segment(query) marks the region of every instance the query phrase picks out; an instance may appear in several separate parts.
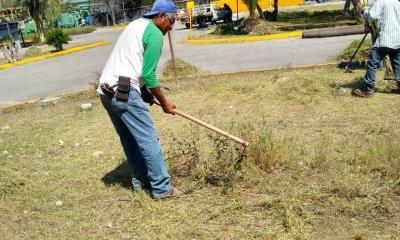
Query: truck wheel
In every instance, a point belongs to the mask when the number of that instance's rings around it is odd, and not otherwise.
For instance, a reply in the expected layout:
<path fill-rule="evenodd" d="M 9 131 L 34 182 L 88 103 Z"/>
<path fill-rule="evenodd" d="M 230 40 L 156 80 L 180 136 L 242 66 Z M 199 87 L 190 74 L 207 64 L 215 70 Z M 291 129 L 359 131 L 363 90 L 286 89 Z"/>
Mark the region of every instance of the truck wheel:
<path fill-rule="evenodd" d="M 185 23 L 185 26 L 188 30 L 190 27 L 190 23 Z"/>

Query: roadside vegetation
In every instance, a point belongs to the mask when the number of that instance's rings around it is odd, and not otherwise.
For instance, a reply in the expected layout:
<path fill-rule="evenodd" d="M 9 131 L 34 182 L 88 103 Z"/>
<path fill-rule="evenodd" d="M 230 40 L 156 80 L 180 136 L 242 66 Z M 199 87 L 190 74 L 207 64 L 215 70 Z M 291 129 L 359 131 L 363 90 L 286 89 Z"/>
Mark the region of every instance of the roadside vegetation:
<path fill-rule="evenodd" d="M 90 33 L 97 29 L 94 27 L 79 27 L 81 28 L 50 29 L 46 34 L 46 42 L 49 46 L 40 43 L 39 39 L 36 34 L 29 34 L 24 37 L 25 42 L 28 47 L 23 54 L 19 53 L 19 60 L 26 58 L 34 57 L 55 51 L 59 51 L 63 50 L 63 45 L 68 43 L 71 39 L 70 36 L 75 35 Z M 6 58 L 0 58 L 0 64 L 5 64 L 9 62 Z"/>
<path fill-rule="evenodd" d="M 298 31 L 323 28 L 355 25 L 356 22 L 354 14 L 346 15 L 343 12 L 343 4 L 336 4 L 334 5 L 318 5 L 284 9 L 279 11 L 277 21 L 270 21 L 271 15 L 271 11 L 265 11 L 263 18 L 256 16 L 253 20 L 245 19 L 241 19 L 235 22 L 217 25 L 210 30 L 209 34 L 198 36 L 196 37 L 203 39 L 213 37 L 226 37 L 240 35 L 249 35 L 254 36 L 265 35 L 283 32 L 294 31 Z"/>
<path fill-rule="evenodd" d="M 181 82 L 179 90 L 171 90 L 166 93 L 180 110 L 191 114 L 250 142 L 250 146 L 246 149 L 177 116 L 165 115 L 158 106 L 150 107 L 163 147 L 173 183 L 187 193 L 181 198 L 168 201 L 153 201 L 145 191 L 134 192 L 130 189 L 129 172 L 118 138 L 107 115 L 93 90 L 65 98 L 59 104 L 45 107 L 37 104 L 0 109 L 0 233 L 4 239 L 29 238 L 96 238 L 169 239 L 325 239 L 333 237 L 344 239 L 396 239 L 400 225 L 400 139 L 399 96 L 389 93 L 396 83 L 378 80 L 378 93 L 371 99 L 361 99 L 350 96 L 350 88 L 358 86 L 364 71 L 358 69 L 352 75 L 333 67 L 322 67 L 312 69 L 294 70 L 289 68 L 282 71 L 199 76 Z M 93 110 L 81 111 L 80 104 L 93 102 Z M 161 82 L 167 87 L 170 80 Z M 378 72 L 378 79 L 382 79 L 382 72 Z M 345 91 L 336 92 L 340 86 Z"/>
<path fill-rule="evenodd" d="M 96 31 L 97 28 L 96 27 L 88 26 L 83 26 L 85 27 L 66 28 L 62 28 L 62 31 L 71 36 L 77 35 L 90 33 Z M 37 45 L 41 42 L 35 33 L 30 33 L 32 34 L 26 34 L 28 35 L 24 36 L 25 41 L 29 43 L 27 44 L 33 44 Z"/>
<path fill-rule="evenodd" d="M 372 41 L 370 37 L 368 35 L 368 37 L 361 46 L 354 58 L 354 60 L 359 61 L 363 61 L 367 60 L 369 54 L 372 48 Z M 361 41 L 362 40 L 357 40 L 355 41 L 354 41 L 347 47 L 338 55 L 337 59 L 342 61 L 345 60 L 349 60 L 357 49 Z"/>

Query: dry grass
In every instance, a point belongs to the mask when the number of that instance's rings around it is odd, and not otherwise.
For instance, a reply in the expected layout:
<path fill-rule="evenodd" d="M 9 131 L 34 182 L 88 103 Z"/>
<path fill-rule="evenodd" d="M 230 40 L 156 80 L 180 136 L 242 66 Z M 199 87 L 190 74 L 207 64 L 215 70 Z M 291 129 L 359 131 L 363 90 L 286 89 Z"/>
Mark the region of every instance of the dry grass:
<path fill-rule="evenodd" d="M 151 109 L 163 146 L 174 185 L 184 189 L 187 194 L 182 198 L 166 202 L 154 201 L 144 192 L 132 192 L 129 186 L 129 171 L 125 163 L 119 141 L 107 116 L 94 93 L 89 93 L 67 98 L 59 105 L 48 107 L 34 105 L 2 110 L 0 117 L 0 209 L 0 232 L 4 239 L 31 238 L 44 238 L 179 239 L 397 239 L 400 222 L 400 166 L 399 113 L 400 96 L 384 92 L 394 87 L 392 82 L 378 81 L 378 94 L 372 99 L 361 99 L 350 96 L 350 88 L 357 85 L 364 71 L 346 74 L 340 69 L 325 67 L 319 69 L 237 74 L 188 79 L 177 91 L 167 93 L 179 109 L 252 142 L 244 156 L 240 148 L 208 131 L 176 116 L 166 116 L 156 105 Z M 95 103 L 92 111 L 85 112 L 79 111 L 79 105 L 85 102 Z M 347 92 L 342 96 L 337 95 L 336 90 L 341 85 Z"/>
<path fill-rule="evenodd" d="M 35 46 L 30 46 L 32 47 L 29 47 L 26 51 L 24 55 L 24 58 L 28 58 L 38 56 L 42 54 L 43 54 L 41 49 L 39 47 Z"/>
<path fill-rule="evenodd" d="M 182 60 L 183 59 L 176 58 L 175 60 L 175 64 L 177 77 L 182 77 L 199 74 L 200 70 L 197 67 L 190 64 Z M 167 78 L 171 78 L 175 77 L 174 70 L 173 62 L 172 59 L 171 59 L 166 62 L 162 74 L 162 76 Z"/>
<path fill-rule="evenodd" d="M 369 35 L 367 37 L 356 54 L 354 58 L 354 60 L 359 61 L 363 61 L 367 60 L 369 54 L 372 48 L 372 42 Z M 349 60 L 357 49 L 361 42 L 361 40 L 357 40 L 355 41 L 354 41 L 340 53 L 337 57 L 338 60 Z"/>

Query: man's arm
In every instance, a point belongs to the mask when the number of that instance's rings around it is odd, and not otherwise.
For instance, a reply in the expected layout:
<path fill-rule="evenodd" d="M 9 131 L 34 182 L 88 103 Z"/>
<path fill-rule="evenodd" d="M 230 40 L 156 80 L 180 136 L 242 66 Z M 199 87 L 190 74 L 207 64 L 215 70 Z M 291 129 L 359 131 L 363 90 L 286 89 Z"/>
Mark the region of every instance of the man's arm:
<path fill-rule="evenodd" d="M 155 97 L 159 102 L 165 113 L 172 114 L 174 115 L 176 106 L 170 101 L 167 100 L 164 95 L 160 87 L 156 87 L 158 88 L 150 88 L 150 90 Z"/>
<path fill-rule="evenodd" d="M 382 13 L 382 4 L 380 0 L 378 0 L 371 6 L 373 7 L 366 7 L 366 9 L 364 11 L 364 15 L 368 21 L 374 20 L 378 20 L 380 17 Z"/>
<path fill-rule="evenodd" d="M 175 105 L 171 102 L 166 99 L 163 93 L 160 88 L 158 80 L 155 74 L 162 48 L 163 36 L 161 32 L 154 26 L 149 26 L 145 31 L 143 38 L 144 49 L 144 53 L 142 73 L 142 78 L 145 85 L 152 93 L 160 103 L 165 113 L 174 114 Z"/>

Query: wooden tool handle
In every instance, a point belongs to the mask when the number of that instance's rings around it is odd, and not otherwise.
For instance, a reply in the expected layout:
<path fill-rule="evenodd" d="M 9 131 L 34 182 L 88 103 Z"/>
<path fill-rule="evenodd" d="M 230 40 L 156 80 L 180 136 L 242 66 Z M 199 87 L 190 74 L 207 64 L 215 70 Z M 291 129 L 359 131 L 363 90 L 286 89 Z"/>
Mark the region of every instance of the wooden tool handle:
<path fill-rule="evenodd" d="M 180 116 L 185 118 L 198 124 L 213 131 L 231 139 L 232 140 L 240 144 L 245 147 L 246 147 L 250 144 L 248 142 L 242 139 L 228 133 L 205 122 L 194 117 L 185 113 L 175 109 L 175 113 Z M 157 105 L 162 106 L 157 102 L 153 102 Z"/>

